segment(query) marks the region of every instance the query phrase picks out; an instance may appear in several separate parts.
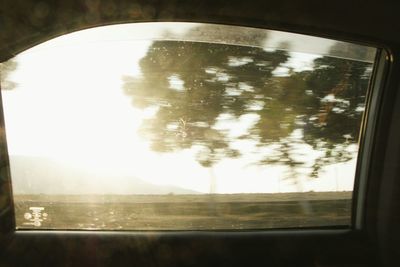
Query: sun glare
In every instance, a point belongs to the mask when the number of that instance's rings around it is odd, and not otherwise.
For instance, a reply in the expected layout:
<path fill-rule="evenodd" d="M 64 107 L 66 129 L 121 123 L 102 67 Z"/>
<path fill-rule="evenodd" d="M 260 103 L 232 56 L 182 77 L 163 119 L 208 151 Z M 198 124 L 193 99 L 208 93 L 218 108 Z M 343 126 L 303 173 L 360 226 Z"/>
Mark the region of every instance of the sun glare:
<path fill-rule="evenodd" d="M 238 159 L 224 159 L 210 168 L 202 167 L 196 160 L 196 147 L 190 148 L 173 153 L 159 153 L 152 150 L 149 141 L 142 137 L 138 132 L 144 118 L 150 116 L 149 109 L 143 110 L 132 106 L 132 99 L 126 96 L 123 90 L 123 76 L 140 77 L 141 73 L 139 62 L 146 54 L 152 42 L 146 39 L 153 35 L 160 35 L 160 30 L 149 34 L 149 28 L 132 30 L 131 26 L 118 25 L 112 30 L 100 28 L 75 33 L 57 38 L 25 52 L 16 57 L 18 68 L 12 75 L 12 79 L 18 82 L 16 90 L 2 91 L 10 157 L 19 156 L 45 158 L 94 174 L 92 179 L 100 179 L 98 192 L 113 193 L 111 184 L 120 183 L 120 190 L 127 184 L 125 180 L 133 178 L 153 184 L 180 188 L 187 193 L 208 193 L 213 190 L 217 193 L 232 193 L 318 191 L 335 191 L 352 190 L 356 159 L 344 163 L 328 166 L 318 180 L 311 180 L 303 176 L 295 183 L 283 179 L 286 169 L 282 166 L 256 166 L 251 164 L 254 155 L 250 153 Z M 246 114 L 236 121 L 223 117 L 213 128 L 222 130 L 227 129 L 230 135 L 236 138 L 246 134 L 247 130 L 259 120 L 259 116 L 255 114 Z M 280 68 L 283 76 L 287 74 L 290 68 L 296 71 L 309 70 L 312 66 L 312 62 L 317 56 L 298 53 L 294 53 L 288 64 Z M 184 82 L 174 75 L 169 81 L 174 90 L 178 92 L 184 90 Z M 243 151 L 254 149 L 254 144 L 249 141 L 243 140 L 233 144 Z M 170 27 L 166 29 L 181 34 L 195 26 L 191 25 L 182 28 Z M 213 176 L 217 177 L 214 188 L 210 190 L 210 180 Z M 255 111 L 264 108 L 255 102 L 251 109 Z M 145 37 L 132 40 L 128 37 L 139 34 Z M 250 85 L 242 84 L 243 89 L 251 91 Z M 312 148 L 305 148 L 310 150 L 309 158 L 313 157 Z"/>

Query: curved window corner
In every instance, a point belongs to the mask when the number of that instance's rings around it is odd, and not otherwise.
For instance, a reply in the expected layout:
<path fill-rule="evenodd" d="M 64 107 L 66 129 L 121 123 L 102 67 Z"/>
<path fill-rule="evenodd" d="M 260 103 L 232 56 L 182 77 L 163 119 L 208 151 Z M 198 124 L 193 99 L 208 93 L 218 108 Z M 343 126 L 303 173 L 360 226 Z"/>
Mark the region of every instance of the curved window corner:
<path fill-rule="evenodd" d="M 352 199 L 364 119 L 371 100 L 369 91 L 377 48 L 304 35 L 253 28 L 195 23 L 137 23 L 99 27 L 64 35 L 27 50 L 0 65 L 2 99 L 17 229 L 110 230 L 242 230 L 290 228 L 351 227 Z"/>

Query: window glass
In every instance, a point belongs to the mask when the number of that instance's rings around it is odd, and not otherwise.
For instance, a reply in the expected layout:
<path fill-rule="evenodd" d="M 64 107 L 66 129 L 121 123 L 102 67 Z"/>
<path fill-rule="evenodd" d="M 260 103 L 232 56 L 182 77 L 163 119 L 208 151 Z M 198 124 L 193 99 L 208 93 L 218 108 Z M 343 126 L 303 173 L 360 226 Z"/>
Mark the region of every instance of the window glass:
<path fill-rule="evenodd" d="M 16 229 L 196 230 L 291 228 L 350 225 L 352 196 L 359 146 L 360 131 L 376 48 L 297 34 L 233 26 L 187 23 L 140 23 L 100 27 L 61 36 L 30 49 L 1 64 L 1 87 L 15 208 Z"/>

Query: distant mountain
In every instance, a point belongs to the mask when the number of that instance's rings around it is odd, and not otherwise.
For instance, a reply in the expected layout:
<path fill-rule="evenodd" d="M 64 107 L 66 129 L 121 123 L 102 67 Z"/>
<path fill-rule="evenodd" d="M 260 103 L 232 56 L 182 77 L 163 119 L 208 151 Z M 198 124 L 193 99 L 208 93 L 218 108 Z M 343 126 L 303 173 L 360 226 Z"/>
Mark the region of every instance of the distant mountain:
<path fill-rule="evenodd" d="M 134 177 L 101 175 L 88 172 L 69 165 L 45 158 L 21 156 L 10 156 L 11 170 L 14 194 L 171 194 L 199 194 L 199 192 L 194 191 L 174 186 L 164 185 L 155 185 Z"/>

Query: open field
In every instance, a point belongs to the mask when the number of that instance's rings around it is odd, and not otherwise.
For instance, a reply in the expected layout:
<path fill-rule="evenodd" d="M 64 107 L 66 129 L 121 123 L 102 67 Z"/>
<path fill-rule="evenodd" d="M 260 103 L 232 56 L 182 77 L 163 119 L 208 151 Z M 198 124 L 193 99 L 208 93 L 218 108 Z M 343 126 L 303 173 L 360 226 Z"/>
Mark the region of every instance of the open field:
<path fill-rule="evenodd" d="M 113 195 L 14 195 L 17 229 L 77 229 L 104 230 L 192 230 L 255 229 L 320 226 L 345 225 L 350 225 L 351 203 L 351 192 L 325 192 L 319 193 L 312 192 L 308 193 L 252 194 L 179 195 L 125 195 L 121 196 Z M 35 220 L 40 221 L 40 225 L 34 224 Z M 35 209 L 40 211 L 35 214 Z"/>

